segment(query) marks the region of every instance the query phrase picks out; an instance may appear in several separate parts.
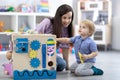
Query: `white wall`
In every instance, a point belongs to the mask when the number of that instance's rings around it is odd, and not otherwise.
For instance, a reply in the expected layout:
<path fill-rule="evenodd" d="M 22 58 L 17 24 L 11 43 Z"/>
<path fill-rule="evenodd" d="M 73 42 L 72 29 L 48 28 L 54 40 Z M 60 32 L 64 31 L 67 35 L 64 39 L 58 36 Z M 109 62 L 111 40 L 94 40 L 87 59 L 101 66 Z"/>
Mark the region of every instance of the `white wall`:
<path fill-rule="evenodd" d="M 9 5 L 16 6 L 22 3 L 34 4 L 34 1 L 36 0 L 0 0 L 0 5 Z"/>
<path fill-rule="evenodd" d="M 116 50 L 120 50 L 120 16 L 115 16 L 117 17 L 113 17 L 112 28 L 112 48 Z"/>
<path fill-rule="evenodd" d="M 54 16 L 57 9 L 60 5 L 65 4 L 70 4 L 68 5 L 72 6 L 72 1 L 74 0 L 49 0 L 50 5 L 49 3 L 49 5 L 51 14 Z"/>
<path fill-rule="evenodd" d="M 120 0 L 111 0 L 112 2 L 112 15 L 113 13 L 112 18 L 112 48 L 116 50 L 120 50 Z"/>

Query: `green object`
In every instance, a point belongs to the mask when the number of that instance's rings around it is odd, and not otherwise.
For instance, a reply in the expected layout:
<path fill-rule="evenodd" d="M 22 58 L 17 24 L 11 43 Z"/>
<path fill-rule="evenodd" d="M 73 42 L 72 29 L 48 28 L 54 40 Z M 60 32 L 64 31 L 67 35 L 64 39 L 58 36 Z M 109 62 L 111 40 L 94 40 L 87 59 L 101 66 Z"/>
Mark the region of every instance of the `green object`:
<path fill-rule="evenodd" d="M 14 7 L 10 7 L 6 10 L 9 11 L 13 12 L 15 10 Z"/>

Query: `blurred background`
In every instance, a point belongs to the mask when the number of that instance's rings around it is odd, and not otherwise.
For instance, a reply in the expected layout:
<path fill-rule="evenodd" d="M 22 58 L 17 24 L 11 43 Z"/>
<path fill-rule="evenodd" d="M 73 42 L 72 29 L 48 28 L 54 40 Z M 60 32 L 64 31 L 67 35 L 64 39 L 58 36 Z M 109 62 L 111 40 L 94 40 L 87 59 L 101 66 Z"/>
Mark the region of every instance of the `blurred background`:
<path fill-rule="evenodd" d="M 1 51 L 5 51 L 8 49 L 9 39 L 9 35 L 8 38 L 5 32 L 24 32 L 30 29 L 34 29 L 37 24 L 41 22 L 40 21 L 46 17 L 53 17 L 57 8 L 62 4 L 68 4 L 72 6 L 74 11 L 74 23 L 73 21 L 74 29 L 74 35 L 78 35 L 77 31 L 79 24 L 80 20 L 87 19 L 93 20 L 96 26 L 96 33 L 92 37 L 96 42 L 98 45 L 98 49 L 101 51 L 113 50 L 120 51 L 120 43 L 119 38 L 120 40 L 119 31 L 120 30 L 119 23 L 120 19 L 119 8 L 120 10 L 119 0 L 53 0 L 20 0 L 22 1 L 16 0 L 1 0 L 0 5 L 0 45 Z M 24 15 L 22 14 L 25 13 Z"/>

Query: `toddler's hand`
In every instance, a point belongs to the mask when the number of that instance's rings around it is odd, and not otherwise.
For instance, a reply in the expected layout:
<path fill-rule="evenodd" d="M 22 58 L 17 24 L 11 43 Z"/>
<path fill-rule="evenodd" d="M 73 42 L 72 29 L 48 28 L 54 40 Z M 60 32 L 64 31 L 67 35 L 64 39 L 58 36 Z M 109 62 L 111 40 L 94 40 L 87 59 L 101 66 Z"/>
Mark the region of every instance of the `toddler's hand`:
<path fill-rule="evenodd" d="M 82 59 L 85 60 L 89 59 L 89 56 L 84 54 L 83 56 L 82 54 Z"/>

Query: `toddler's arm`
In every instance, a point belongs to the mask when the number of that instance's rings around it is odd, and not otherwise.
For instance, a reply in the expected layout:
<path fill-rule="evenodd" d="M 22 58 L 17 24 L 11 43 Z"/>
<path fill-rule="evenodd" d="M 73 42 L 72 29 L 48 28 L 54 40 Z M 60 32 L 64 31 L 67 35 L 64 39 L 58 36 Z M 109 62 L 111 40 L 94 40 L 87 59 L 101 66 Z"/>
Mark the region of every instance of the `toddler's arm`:
<path fill-rule="evenodd" d="M 56 41 L 63 43 L 71 43 L 70 38 L 56 38 Z"/>
<path fill-rule="evenodd" d="M 85 60 L 96 57 L 98 53 L 99 52 L 92 52 L 91 54 L 85 55 L 86 54 L 82 55 L 83 60 Z"/>

